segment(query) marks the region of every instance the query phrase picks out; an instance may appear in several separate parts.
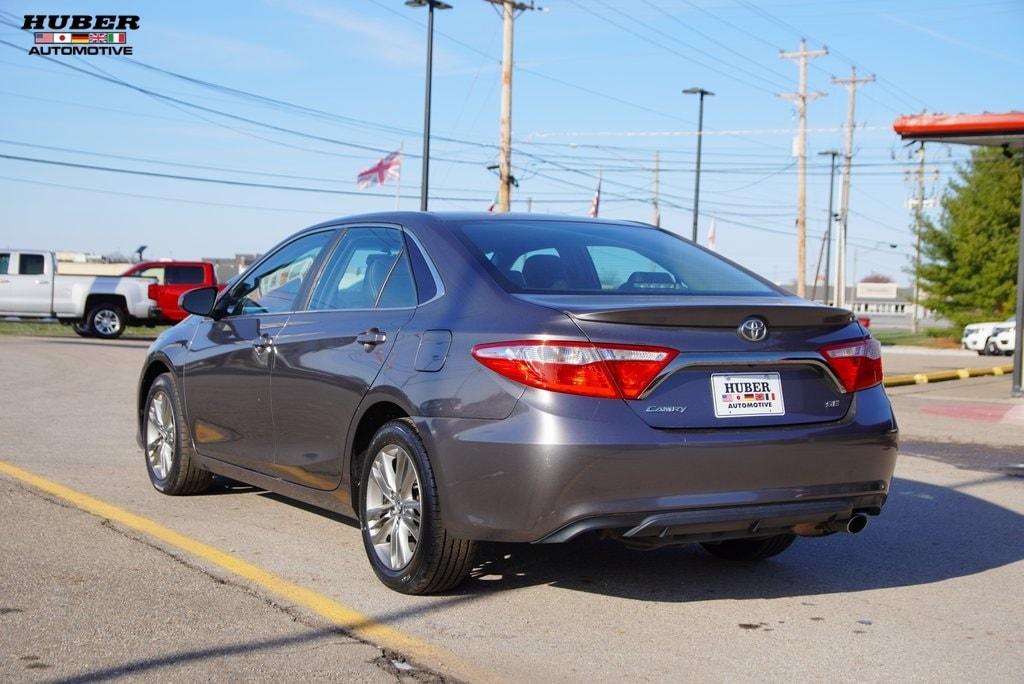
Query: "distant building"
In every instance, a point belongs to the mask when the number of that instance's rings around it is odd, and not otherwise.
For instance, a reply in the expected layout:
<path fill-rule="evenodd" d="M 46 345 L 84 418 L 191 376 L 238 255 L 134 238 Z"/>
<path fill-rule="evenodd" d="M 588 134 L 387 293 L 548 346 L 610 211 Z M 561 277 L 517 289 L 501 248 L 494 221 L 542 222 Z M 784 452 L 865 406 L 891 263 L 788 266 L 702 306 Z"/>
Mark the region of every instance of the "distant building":
<path fill-rule="evenodd" d="M 120 275 L 132 265 L 131 261 L 117 259 L 113 260 L 98 254 L 92 253 L 59 251 L 55 253 L 57 261 L 57 274 L 80 275 Z"/>
<path fill-rule="evenodd" d="M 257 254 L 237 254 L 233 257 L 229 258 L 204 258 L 203 261 L 207 261 L 215 264 L 217 274 L 220 281 L 225 282 L 244 271 L 259 259 L 263 255 Z"/>
<path fill-rule="evenodd" d="M 860 282 L 855 286 L 848 286 L 846 293 L 847 307 L 859 317 L 871 318 L 871 328 L 886 329 L 910 329 L 912 325 L 913 311 L 913 287 L 900 287 L 895 283 Z M 816 288 L 810 285 L 806 286 L 807 298 L 818 302 L 831 304 L 835 301 L 834 288 L 819 284 Z M 923 327 L 941 327 L 947 324 L 936 317 L 934 313 L 922 307 L 919 310 L 919 325 Z M 781 286 L 792 292 L 796 291 L 795 284 Z"/>

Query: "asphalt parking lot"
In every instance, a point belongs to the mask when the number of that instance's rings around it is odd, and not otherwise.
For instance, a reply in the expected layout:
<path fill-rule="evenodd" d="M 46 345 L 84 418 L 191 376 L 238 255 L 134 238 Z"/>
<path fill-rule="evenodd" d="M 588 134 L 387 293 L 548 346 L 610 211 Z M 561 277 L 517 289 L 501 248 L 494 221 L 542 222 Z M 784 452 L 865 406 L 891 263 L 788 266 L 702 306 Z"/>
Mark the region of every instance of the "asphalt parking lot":
<path fill-rule="evenodd" d="M 207 495 L 185 498 L 162 497 L 151 488 L 133 434 L 134 385 L 147 342 L 0 337 L 0 464 L 0 549 L 0 679 L 96 681 L 143 675 L 158 679 L 360 681 L 454 679 L 519 681 L 844 679 L 1021 681 L 1024 676 L 1024 604 L 1019 600 L 1024 579 L 1024 416 L 1009 396 L 1008 376 L 892 389 L 905 445 L 889 505 L 860 535 L 798 541 L 788 552 L 763 564 L 725 564 L 692 547 L 643 552 L 589 539 L 562 546 L 487 546 L 471 581 L 447 596 L 413 597 L 390 593 L 372 576 L 354 523 L 247 487 L 223 487 Z M 992 364 L 955 351 L 948 355 L 886 349 L 887 371 L 902 372 Z M 26 482 L 22 470 L 75 490 L 76 498 Z"/>

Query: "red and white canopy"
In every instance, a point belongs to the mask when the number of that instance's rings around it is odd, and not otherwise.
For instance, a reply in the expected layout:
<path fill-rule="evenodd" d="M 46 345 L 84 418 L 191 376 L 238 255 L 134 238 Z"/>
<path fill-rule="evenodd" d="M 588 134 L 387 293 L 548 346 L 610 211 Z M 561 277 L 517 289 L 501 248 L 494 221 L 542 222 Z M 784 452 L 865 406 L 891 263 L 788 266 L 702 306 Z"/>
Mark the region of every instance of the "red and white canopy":
<path fill-rule="evenodd" d="M 904 115 L 897 118 L 893 126 L 896 133 L 906 140 L 917 140 L 989 146 L 1024 148 L 1024 111 L 1012 111 L 1005 113 L 960 114 L 949 115 L 937 114 Z"/>

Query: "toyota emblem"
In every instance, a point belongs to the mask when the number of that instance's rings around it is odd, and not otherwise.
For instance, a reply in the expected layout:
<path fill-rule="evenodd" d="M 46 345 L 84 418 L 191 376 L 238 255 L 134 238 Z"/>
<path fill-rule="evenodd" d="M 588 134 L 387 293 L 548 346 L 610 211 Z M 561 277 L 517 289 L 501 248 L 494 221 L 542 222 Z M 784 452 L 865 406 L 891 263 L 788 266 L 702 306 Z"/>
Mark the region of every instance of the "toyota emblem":
<path fill-rule="evenodd" d="M 759 342 L 765 339 L 768 331 L 766 323 L 763 319 L 755 317 L 750 317 L 743 321 L 739 327 L 738 332 L 741 337 L 746 340 L 752 342 Z"/>

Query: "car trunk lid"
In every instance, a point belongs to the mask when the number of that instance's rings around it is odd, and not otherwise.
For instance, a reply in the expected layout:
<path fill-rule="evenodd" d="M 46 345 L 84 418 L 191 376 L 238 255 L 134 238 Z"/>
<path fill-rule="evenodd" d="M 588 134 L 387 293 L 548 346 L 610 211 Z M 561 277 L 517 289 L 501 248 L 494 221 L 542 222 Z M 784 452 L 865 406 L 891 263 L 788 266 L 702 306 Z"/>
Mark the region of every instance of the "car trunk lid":
<path fill-rule="evenodd" d="M 652 345 L 676 349 L 680 353 L 638 399 L 626 401 L 635 413 L 651 427 L 703 429 L 780 426 L 836 421 L 847 415 L 853 396 L 845 391 L 818 350 L 825 345 L 866 336 L 849 311 L 814 304 L 790 297 L 718 297 L 517 295 L 532 302 L 560 310 L 569 315 L 592 342 Z M 751 318 L 766 324 L 766 337 L 755 342 L 742 338 L 738 328 Z"/>

